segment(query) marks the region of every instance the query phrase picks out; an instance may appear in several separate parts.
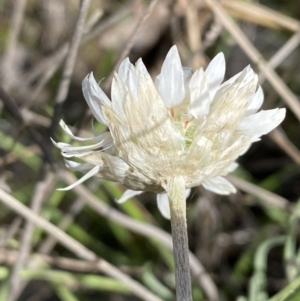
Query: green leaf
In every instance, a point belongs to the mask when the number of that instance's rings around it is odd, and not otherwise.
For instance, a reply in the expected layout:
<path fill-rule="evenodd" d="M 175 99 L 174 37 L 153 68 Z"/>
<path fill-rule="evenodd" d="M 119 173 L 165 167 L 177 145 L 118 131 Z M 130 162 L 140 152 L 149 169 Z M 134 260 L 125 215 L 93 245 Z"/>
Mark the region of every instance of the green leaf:
<path fill-rule="evenodd" d="M 29 148 L 24 146 L 13 138 L 0 131 L 0 135 L 1 147 L 3 150 L 8 151 L 22 161 L 23 163 L 31 168 L 36 171 L 38 170 L 41 163 L 41 158 L 32 152 Z"/>
<path fill-rule="evenodd" d="M 57 294 L 62 301 L 79 301 L 79 300 L 72 292 L 72 291 L 65 286 L 61 284 L 55 284 L 53 286 Z"/>
<path fill-rule="evenodd" d="M 142 277 L 143 281 L 144 284 L 164 300 L 174 300 L 174 297 L 171 291 L 160 281 L 156 277 L 152 271 L 152 269 L 150 265 L 147 265 Z"/>
<path fill-rule="evenodd" d="M 270 299 L 268 300 L 271 301 L 299 301 L 300 299 L 300 277 L 296 279 L 282 290 L 277 294 Z"/>

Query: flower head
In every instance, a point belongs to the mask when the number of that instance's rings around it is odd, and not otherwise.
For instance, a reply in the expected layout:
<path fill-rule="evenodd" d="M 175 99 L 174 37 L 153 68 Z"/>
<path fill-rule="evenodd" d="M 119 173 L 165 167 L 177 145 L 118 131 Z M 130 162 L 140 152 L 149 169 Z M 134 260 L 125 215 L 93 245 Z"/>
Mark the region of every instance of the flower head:
<path fill-rule="evenodd" d="M 140 58 L 135 65 L 131 64 L 128 58 L 123 61 L 113 79 L 111 91 L 111 102 L 96 82 L 91 72 L 82 83 L 84 97 L 97 120 L 108 127 L 110 131 L 91 138 L 76 138 L 62 120 L 61 127 L 75 140 L 93 142 L 87 146 L 76 147 L 63 143 L 53 143 L 62 150 L 62 154 L 65 158 L 78 157 L 86 163 L 82 163 L 66 160 L 67 167 L 74 170 L 88 171 L 83 178 L 65 189 L 70 189 L 94 175 L 124 184 L 129 189 L 119 201 L 124 201 L 131 197 L 144 191 L 153 191 L 158 193 L 158 207 L 165 217 L 169 217 L 169 208 L 168 199 L 165 193 L 166 181 L 176 176 L 184 176 L 186 190 L 201 184 L 207 189 L 220 194 L 229 194 L 236 191 L 235 187 L 223 177 L 235 169 L 237 158 L 246 152 L 252 143 L 258 141 L 261 136 L 268 133 L 281 123 L 285 116 L 285 109 L 276 109 L 257 112 L 263 103 L 263 91 L 258 85 L 257 76 L 249 66 L 239 73 L 223 83 L 225 68 L 224 54 L 220 53 L 212 60 L 205 71 L 201 68 L 192 73 L 191 69 L 182 67 L 177 48 L 173 46 L 168 53 L 161 70 L 154 83 Z"/>

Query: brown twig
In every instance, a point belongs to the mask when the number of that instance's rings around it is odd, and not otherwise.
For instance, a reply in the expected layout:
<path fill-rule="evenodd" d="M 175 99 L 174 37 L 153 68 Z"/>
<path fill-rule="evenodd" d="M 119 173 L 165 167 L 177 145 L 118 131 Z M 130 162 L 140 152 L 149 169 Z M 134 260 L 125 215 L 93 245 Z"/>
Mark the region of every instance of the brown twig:
<path fill-rule="evenodd" d="M 152 13 L 158 1 L 159 0 L 151 0 L 151 1 L 148 6 L 145 13 L 141 18 L 131 34 L 123 50 L 120 55 L 118 60 L 107 79 L 105 82 L 104 87 L 105 90 L 108 90 L 111 84 L 114 72 L 119 66 L 123 60 L 128 55 L 134 44 L 138 36 L 138 35 L 142 28 L 145 23 L 148 19 Z"/>
<path fill-rule="evenodd" d="M 98 259 L 95 253 L 89 250 L 84 246 L 80 243 L 59 229 L 55 226 L 32 211 L 10 195 L 1 189 L 0 190 L 0 201 L 7 206 L 20 215 L 34 223 L 35 225 L 40 227 L 47 232 L 47 233 L 56 237 L 59 242 L 72 252 L 81 258 L 90 261 L 94 262 L 95 266 L 99 269 L 104 273 L 124 283 L 137 296 L 146 301 L 162 301 L 161 299 L 153 294 L 140 284 L 127 275 L 122 272 L 118 269 L 102 259 Z"/>
<path fill-rule="evenodd" d="M 42 151 L 44 156 L 48 162 L 52 163 L 55 161 L 49 147 L 50 144 L 49 139 L 45 139 L 38 131 L 33 128 L 29 127 L 27 127 L 26 121 L 23 117 L 22 113 L 12 97 L 10 97 L 0 86 L 0 99 L 4 104 L 6 108 L 16 120 L 21 128 L 22 125 L 29 134 L 34 142 L 39 146 Z"/>
<path fill-rule="evenodd" d="M 5 247 L 7 243 L 11 238 L 15 236 L 15 235 L 18 231 L 20 227 L 22 220 L 20 217 L 16 217 L 11 223 L 8 229 L 5 229 L 5 232 L 0 239 L 0 247 Z"/>
<path fill-rule="evenodd" d="M 9 283 L 10 288 L 9 293 L 7 300 L 10 301 L 14 301 L 18 299 L 19 295 L 24 287 L 24 281 L 19 277 L 19 273 L 22 268 L 26 266 L 27 258 L 31 251 L 31 243 L 32 237 L 34 230 L 34 223 L 28 221 L 25 226 L 20 245 L 19 253 L 12 272 Z M 39 214 L 42 204 L 49 192 L 49 189 L 52 190 L 55 183 L 55 178 L 53 173 L 48 173 L 47 177 L 43 180 L 37 183 L 32 199 L 31 204 L 31 210 L 36 213 Z"/>
<path fill-rule="evenodd" d="M 288 138 L 284 132 L 278 129 L 274 129 L 273 131 L 268 134 L 277 145 L 291 157 L 294 161 L 296 163 L 299 165 L 300 165 L 300 151 Z"/>
<path fill-rule="evenodd" d="M 270 205 L 280 208 L 284 209 L 288 209 L 290 205 L 289 201 L 286 199 L 260 187 L 247 181 L 241 179 L 231 175 L 226 177 L 238 188 L 243 191 L 244 191 L 261 199 L 267 204 Z"/>
<path fill-rule="evenodd" d="M 88 260 L 95 260 L 95 254 L 86 248 L 81 244 L 65 233 L 60 230 L 55 226 L 50 223 L 35 213 L 10 195 L 1 189 L 0 190 L 0 198 L 2 202 L 14 211 L 25 218 L 30 220 L 43 229 L 48 233 L 54 236 L 68 249 L 72 250 L 73 253 L 79 257 Z"/>
<path fill-rule="evenodd" d="M 228 30 L 245 53 L 261 70 L 264 74 L 267 79 L 280 96 L 284 99 L 286 103 L 291 109 L 297 118 L 300 120 L 300 104 L 298 99 L 291 91 L 272 68 L 270 68 L 259 52 L 250 41 L 242 31 L 227 13 L 217 1 L 213 0 L 206 0 L 207 3 L 222 23 L 224 27 Z"/>
<path fill-rule="evenodd" d="M 73 203 L 68 210 L 69 211 L 65 213 L 63 218 L 57 226 L 59 229 L 63 230 L 63 231 L 67 229 L 68 227 L 73 221 L 76 215 L 78 215 L 84 207 L 85 203 L 83 202 L 81 197 L 79 197 Z M 38 249 L 39 253 L 47 254 L 51 252 L 57 243 L 58 242 L 56 238 L 52 236 L 50 236 L 44 240 Z M 90 192 L 91 191 L 92 191 L 97 187 L 99 183 L 98 179 L 93 179 L 95 180 L 91 182 L 88 187 Z"/>
<path fill-rule="evenodd" d="M 271 68 L 275 69 L 292 53 L 298 46 L 300 42 L 300 32 L 297 32 L 275 53 L 269 61 L 268 64 Z M 265 78 L 264 74 L 261 72 L 259 75 L 259 83 L 261 84 L 264 82 Z"/>
<path fill-rule="evenodd" d="M 236 0 L 222 0 L 221 3 L 227 11 L 234 16 L 258 24 L 275 28 L 281 28 L 296 32 L 300 31 L 300 22 L 296 19 L 286 15 L 279 11 L 274 10 L 259 3 L 255 2 L 248 2 Z"/>
<path fill-rule="evenodd" d="M 67 58 L 64 67 L 62 77 L 55 99 L 56 104 L 54 110 L 50 131 L 50 135 L 53 135 L 58 124 L 59 120 L 61 116 L 63 103 L 66 99 L 69 88 L 71 78 L 75 64 L 76 59 L 78 50 L 84 29 L 84 24 L 87 13 L 89 8 L 90 0 L 82 0 L 80 6 L 79 12 L 75 27 L 74 32 L 71 39 Z"/>
<path fill-rule="evenodd" d="M 69 46 L 69 42 L 65 42 L 61 47 L 48 57 L 46 58 L 32 70 L 27 74 L 21 78 L 21 82 L 23 82 L 23 86 L 29 86 L 32 81 L 37 80 L 40 76 L 45 83 L 46 79 L 44 75 L 47 70 L 51 69 L 51 72 L 56 71 L 68 53 Z M 96 37 L 108 29 L 113 26 L 122 19 L 129 15 L 129 9 L 126 9 L 114 14 L 109 18 L 105 20 L 89 32 L 84 34 L 81 40 L 81 44 L 85 43 Z M 87 21 L 89 27 L 90 20 Z M 86 30 L 84 28 L 84 33 Z"/>
<path fill-rule="evenodd" d="M 3 86 L 7 89 L 9 89 L 16 79 L 14 73 L 15 67 L 13 66 L 16 58 L 16 54 L 18 46 L 18 41 L 19 35 L 21 31 L 24 14 L 25 9 L 27 0 L 16 0 L 14 3 L 13 17 L 12 15 L 10 30 L 7 45 L 2 60 L 1 74 L 3 79 Z"/>

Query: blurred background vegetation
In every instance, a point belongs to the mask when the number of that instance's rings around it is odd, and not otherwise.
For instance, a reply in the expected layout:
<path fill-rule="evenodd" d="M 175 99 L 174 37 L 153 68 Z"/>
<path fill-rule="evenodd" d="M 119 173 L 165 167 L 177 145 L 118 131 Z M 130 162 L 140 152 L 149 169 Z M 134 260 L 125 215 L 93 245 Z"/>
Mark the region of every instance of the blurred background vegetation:
<path fill-rule="evenodd" d="M 121 59 L 128 56 L 133 63 L 141 56 L 152 76 L 156 76 L 167 52 L 174 43 L 179 47 L 183 65 L 194 68 L 205 67 L 212 57 L 220 51 L 224 52 L 227 64 L 226 79 L 235 74 L 250 63 L 258 74 L 265 94 L 264 109 L 287 106 L 287 116 L 281 126 L 252 147 L 239 161 L 240 167 L 228 178 L 240 189 L 236 195 L 218 196 L 199 187 L 194 189 L 187 201 L 190 251 L 194 254 L 192 263 L 194 300 L 236 300 L 263 301 L 275 296 L 273 300 L 300 300 L 299 204 L 300 186 L 300 133 L 299 129 L 300 59 L 300 7 L 298 1 L 204 0 L 119 1 L 91 0 L 0 0 L 0 121 L 0 301 L 12 301 L 147 300 L 174 300 L 174 271 L 170 239 L 170 224 L 158 212 L 154 194 L 146 193 L 121 205 L 114 202 L 126 189 L 117 184 L 94 178 L 68 192 L 57 191 L 56 188 L 68 186 L 82 175 L 68 172 L 59 153 L 51 144 L 50 135 L 57 141 L 71 142 L 57 125 L 61 117 L 76 133 L 86 137 L 91 135 L 91 116 L 81 91 L 81 81 L 91 70 L 109 96 L 112 72 L 116 69 Z M 49 226 L 37 227 L 33 223 L 36 216 L 53 224 L 80 244 L 74 246 L 58 234 L 49 235 Z M 16 200 L 30 208 L 29 214 L 23 207 L 16 208 Z M 95 130 L 102 130 L 101 125 L 94 122 Z M 277 294 L 290 284 L 289 289 Z"/>

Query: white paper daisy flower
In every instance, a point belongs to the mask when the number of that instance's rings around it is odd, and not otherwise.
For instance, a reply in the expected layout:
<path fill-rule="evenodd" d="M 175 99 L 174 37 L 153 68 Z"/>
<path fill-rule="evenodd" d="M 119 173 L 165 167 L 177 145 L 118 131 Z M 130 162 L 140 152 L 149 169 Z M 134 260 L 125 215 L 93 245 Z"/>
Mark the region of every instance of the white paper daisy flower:
<path fill-rule="evenodd" d="M 223 83 L 225 71 L 225 57 L 221 52 L 212 60 L 205 71 L 201 68 L 192 73 L 191 69 L 182 67 L 177 48 L 173 46 L 170 50 L 154 83 L 140 58 L 134 66 L 127 58 L 123 61 L 113 79 L 111 90 L 111 101 L 105 94 L 95 80 L 92 73 L 85 78 L 82 85 L 84 97 L 97 120 L 108 127 L 109 131 L 91 138 L 75 137 L 63 121 L 60 123 L 65 132 L 77 141 L 90 141 L 90 145 L 77 147 L 61 142 L 55 144 L 61 151 L 66 160 L 66 164 L 70 169 L 85 172 L 84 176 L 74 184 L 63 189 L 68 190 L 95 175 L 113 181 L 119 182 L 129 188 L 118 202 L 122 202 L 145 191 L 153 191 L 157 193 L 158 208 L 166 218 L 170 218 L 169 200 L 165 191 L 167 180 L 176 177 L 183 177 L 188 195 L 190 188 L 200 185 L 216 193 L 225 195 L 236 192 L 235 187 L 223 177 L 236 168 L 236 159 L 247 151 L 252 143 L 260 140 L 261 136 L 268 133 L 281 123 L 285 116 L 285 109 L 276 109 L 258 112 L 264 98 L 262 90 L 258 85 L 257 76 L 249 66 L 239 73 Z M 71 162 L 68 158 L 80 158 L 84 163 Z"/>

